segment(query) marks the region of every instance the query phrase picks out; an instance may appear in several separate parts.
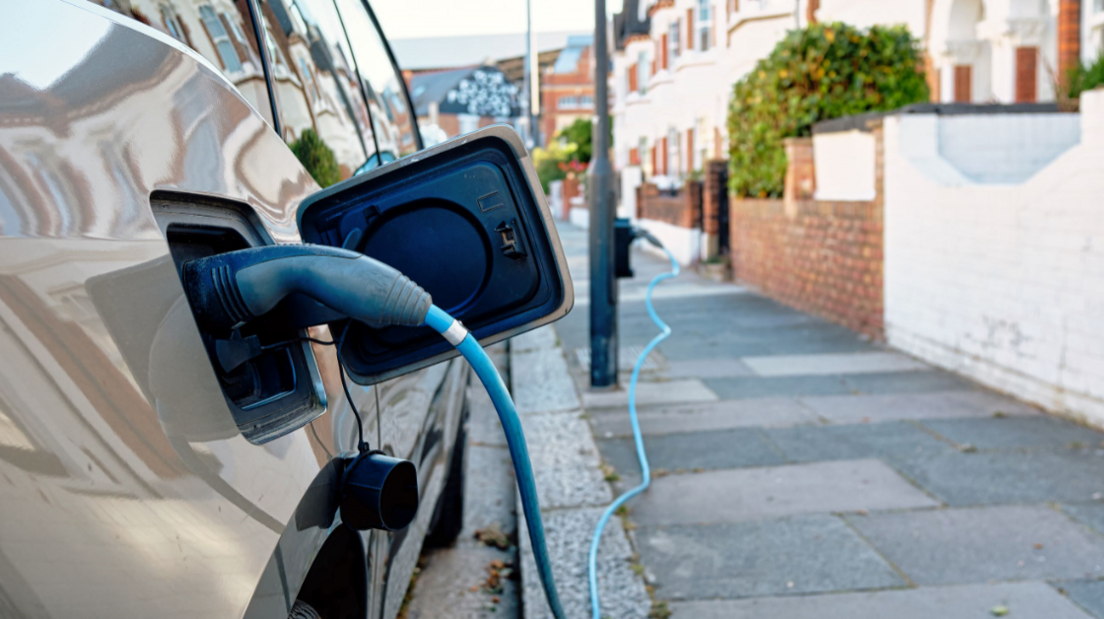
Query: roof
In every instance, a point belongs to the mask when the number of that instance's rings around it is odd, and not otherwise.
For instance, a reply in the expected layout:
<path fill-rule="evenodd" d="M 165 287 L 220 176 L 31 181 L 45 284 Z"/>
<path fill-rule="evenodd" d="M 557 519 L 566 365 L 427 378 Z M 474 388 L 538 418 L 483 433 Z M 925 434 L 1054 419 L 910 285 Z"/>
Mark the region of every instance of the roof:
<path fill-rule="evenodd" d="M 577 71 L 579 61 L 584 51 L 593 44 L 593 35 L 576 35 L 568 37 L 567 45 L 560 53 L 552 68 L 552 73 L 563 74 L 569 74 Z"/>
<path fill-rule="evenodd" d="M 615 49 L 623 50 L 627 39 L 635 35 L 650 35 L 650 18 L 647 14 L 645 0 L 624 0 L 622 12 L 615 14 L 613 20 L 613 34 Z"/>
<path fill-rule="evenodd" d="M 526 33 L 518 33 L 399 39 L 391 39 L 390 43 L 400 67 L 407 70 L 469 67 L 508 58 L 523 56 L 526 52 Z M 537 51 L 542 52 L 565 48 L 570 36 L 578 32 L 542 32 L 537 34 Z"/>
<path fill-rule="evenodd" d="M 413 75 L 410 81 L 410 92 L 417 117 L 428 116 L 430 103 L 437 103 L 439 114 L 468 114 L 493 117 L 520 117 L 518 97 L 519 88 L 507 79 L 505 74 L 496 67 L 484 65 L 451 70 L 419 73 Z"/>

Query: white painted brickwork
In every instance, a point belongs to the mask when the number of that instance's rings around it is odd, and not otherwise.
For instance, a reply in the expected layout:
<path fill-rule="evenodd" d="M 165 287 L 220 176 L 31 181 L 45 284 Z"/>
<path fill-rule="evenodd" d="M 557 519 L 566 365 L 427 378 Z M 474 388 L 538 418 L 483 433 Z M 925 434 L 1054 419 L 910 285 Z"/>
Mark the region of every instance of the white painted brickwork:
<path fill-rule="evenodd" d="M 910 353 L 1052 410 L 1104 426 L 1104 91 L 1099 90 L 1082 96 L 1081 142 L 1019 185 L 985 185 L 952 181 L 946 167 L 956 167 L 931 155 L 916 158 L 917 148 L 910 140 L 939 129 L 929 118 L 918 116 L 890 117 L 885 122 L 885 310 L 888 343 Z"/>

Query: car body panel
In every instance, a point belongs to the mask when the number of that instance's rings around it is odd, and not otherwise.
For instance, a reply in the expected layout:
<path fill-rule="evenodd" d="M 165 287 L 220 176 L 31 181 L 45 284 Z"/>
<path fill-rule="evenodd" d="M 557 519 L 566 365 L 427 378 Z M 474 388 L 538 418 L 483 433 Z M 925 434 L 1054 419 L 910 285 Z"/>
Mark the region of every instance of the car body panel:
<path fill-rule="evenodd" d="M 333 528 L 334 456 L 354 448 L 357 428 L 344 398 L 333 348 L 312 345 L 328 411 L 306 427 L 263 445 L 252 444 L 226 424 L 229 411 L 183 297 L 166 241 L 149 204 L 157 191 L 239 204 L 273 242 L 297 242 L 296 207 L 318 187 L 267 121 L 207 59 L 155 30 L 82 0 L 52 0 L 21 4 L 0 29 L 0 225 L 0 617 L 25 617 L 276 616 L 285 615 L 321 546 Z M 415 527 L 404 536 L 363 536 L 363 543 L 381 559 L 370 561 L 372 585 L 402 597 L 412 564 L 445 474 L 447 456 L 460 416 L 456 384 L 466 383 L 466 366 L 442 364 L 372 389 L 350 385 L 370 440 L 392 454 L 416 460 L 423 485 L 423 507 Z M 102 313 L 147 306 L 164 341 L 119 342 Z M 97 301 L 92 291 L 106 278 L 134 278 L 140 275 L 160 283 Z M 123 345 L 149 351 L 149 367 L 136 370 L 122 352 Z M 183 419 L 210 432 L 174 436 L 171 418 Z M 446 437 L 437 448 L 418 454 L 433 433 Z M 376 590 L 370 606 L 380 616 L 385 594 Z M 311 334 L 329 340 L 325 326 Z M 379 416 L 377 398 L 388 404 Z"/>

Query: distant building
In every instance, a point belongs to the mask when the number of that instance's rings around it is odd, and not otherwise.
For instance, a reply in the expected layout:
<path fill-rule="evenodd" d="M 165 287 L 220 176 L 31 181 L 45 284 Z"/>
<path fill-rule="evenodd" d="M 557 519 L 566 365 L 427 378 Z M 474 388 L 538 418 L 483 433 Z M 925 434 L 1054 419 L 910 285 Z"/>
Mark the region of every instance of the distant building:
<path fill-rule="evenodd" d="M 551 68 L 542 73 L 540 77 L 541 107 L 541 138 L 544 144 L 548 143 L 556 133 L 580 119 L 591 119 L 595 113 L 593 70 L 593 38 L 590 34 L 568 37 L 567 46 L 559 54 Z"/>
<path fill-rule="evenodd" d="M 425 137 L 430 138 L 432 133 L 437 133 L 443 138 L 451 138 L 497 123 L 515 124 L 520 115 L 519 99 L 520 87 L 510 81 L 504 73 L 496 67 L 483 65 L 458 69 L 415 73 L 408 78 L 408 85 L 419 125 Z"/>

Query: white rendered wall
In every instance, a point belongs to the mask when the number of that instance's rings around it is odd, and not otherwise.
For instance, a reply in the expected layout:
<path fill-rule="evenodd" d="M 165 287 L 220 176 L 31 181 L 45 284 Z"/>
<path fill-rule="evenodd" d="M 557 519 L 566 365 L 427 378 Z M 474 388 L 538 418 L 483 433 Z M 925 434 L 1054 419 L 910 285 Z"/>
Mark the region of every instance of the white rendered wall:
<path fill-rule="evenodd" d="M 831 201 L 866 201 L 873 200 L 875 196 L 875 140 L 872 133 L 856 130 L 839 132 L 818 134 L 813 135 L 814 155 L 815 159 L 816 199 Z"/>
<path fill-rule="evenodd" d="M 885 121 L 885 315 L 888 342 L 893 346 L 994 387 L 1063 414 L 1104 427 L 1104 254 L 1104 90 L 1082 95 L 1082 140 L 1021 185 L 982 185 L 954 178 L 953 168 L 938 175 L 938 156 L 931 156 L 932 135 L 923 146 L 923 135 L 939 131 L 931 119 L 921 116 L 892 116 Z"/>
<path fill-rule="evenodd" d="M 989 114 L 944 116 L 938 118 L 939 154 L 957 168 L 970 180 L 981 183 L 1021 183 L 1045 167 L 1081 140 L 1080 114 Z"/>
<path fill-rule="evenodd" d="M 689 265 L 699 260 L 701 253 L 701 231 L 697 229 L 688 229 L 661 221 L 648 219 L 637 219 L 634 224 L 646 230 L 655 236 L 673 254 L 680 265 Z M 640 246 L 658 255 L 664 255 L 662 251 L 647 243 Z"/>

